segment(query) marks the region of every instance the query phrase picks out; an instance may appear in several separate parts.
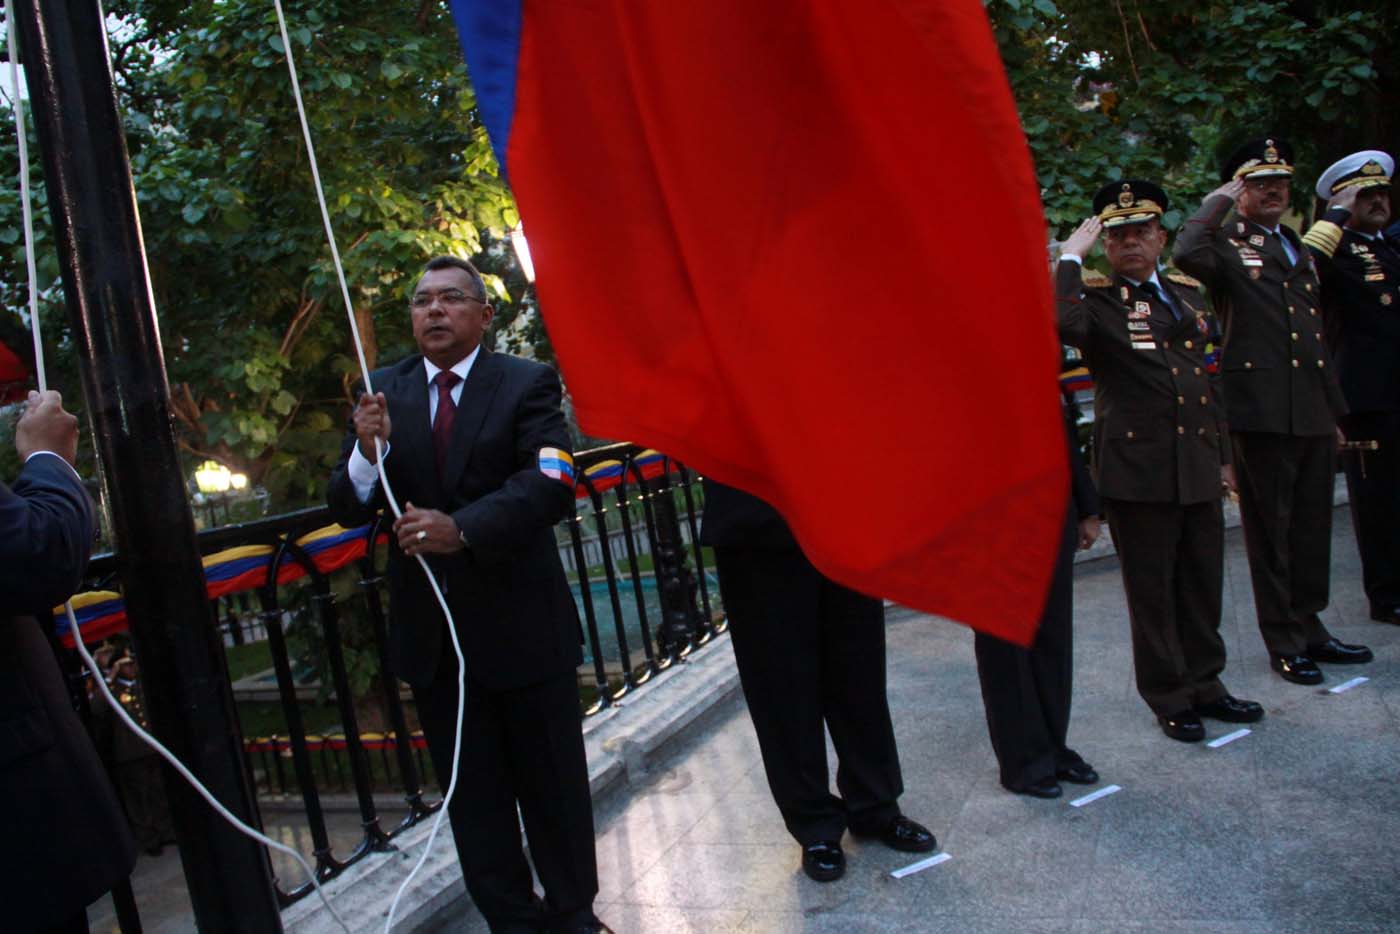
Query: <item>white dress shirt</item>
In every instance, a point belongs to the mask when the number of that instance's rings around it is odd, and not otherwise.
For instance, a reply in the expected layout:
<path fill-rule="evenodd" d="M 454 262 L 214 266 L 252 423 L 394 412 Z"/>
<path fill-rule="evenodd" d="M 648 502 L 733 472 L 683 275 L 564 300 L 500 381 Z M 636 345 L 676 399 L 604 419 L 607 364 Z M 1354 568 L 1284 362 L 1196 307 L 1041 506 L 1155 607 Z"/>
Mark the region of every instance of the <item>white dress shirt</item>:
<path fill-rule="evenodd" d="M 347 472 L 360 503 L 369 502 L 379 481 L 377 467 L 363 455 L 358 442 L 353 447 L 347 466 Z M 479 345 L 468 355 L 449 369 L 461 378 L 450 390 L 454 405 L 459 404 L 466 380 L 481 350 Z M 441 370 L 424 356 L 423 361 L 428 384 L 429 424 L 435 419 L 438 405 L 438 396 L 433 381 Z M 387 458 L 389 454 L 389 443 L 385 441 L 383 457 Z"/>

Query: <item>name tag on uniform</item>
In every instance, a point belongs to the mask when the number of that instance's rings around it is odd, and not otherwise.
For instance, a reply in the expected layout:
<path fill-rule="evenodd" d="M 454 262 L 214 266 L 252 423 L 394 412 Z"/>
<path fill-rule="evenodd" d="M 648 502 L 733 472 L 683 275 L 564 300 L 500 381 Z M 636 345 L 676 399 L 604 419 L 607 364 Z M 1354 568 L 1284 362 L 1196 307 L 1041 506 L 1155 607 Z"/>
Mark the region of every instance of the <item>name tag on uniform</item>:
<path fill-rule="evenodd" d="M 1153 350 L 1157 349 L 1157 345 L 1153 342 L 1149 341 L 1144 342 L 1140 341 L 1135 341 L 1132 345 L 1134 349 L 1141 350 Z"/>
<path fill-rule="evenodd" d="M 1127 322 L 1128 331 L 1150 331 L 1150 325 L 1147 321 L 1135 320 L 1131 320 Z"/>
<path fill-rule="evenodd" d="M 1381 272 L 1371 273 L 1366 274 L 1364 278 L 1366 282 L 1381 281 L 1385 281 L 1385 274 L 1382 270 Z"/>
<path fill-rule="evenodd" d="M 1258 257 L 1249 257 L 1241 255 L 1241 260 L 1243 266 L 1250 267 L 1262 267 L 1262 260 Z"/>

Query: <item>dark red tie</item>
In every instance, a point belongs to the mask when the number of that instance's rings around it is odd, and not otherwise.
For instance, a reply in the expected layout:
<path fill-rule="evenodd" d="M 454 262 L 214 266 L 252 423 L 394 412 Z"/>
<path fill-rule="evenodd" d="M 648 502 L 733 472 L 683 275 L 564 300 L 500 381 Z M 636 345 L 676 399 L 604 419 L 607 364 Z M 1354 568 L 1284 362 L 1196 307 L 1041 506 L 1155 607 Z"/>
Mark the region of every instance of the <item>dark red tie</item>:
<path fill-rule="evenodd" d="M 451 390 L 461 379 L 454 371 L 442 370 L 432 379 L 438 392 L 436 413 L 432 425 L 432 434 L 436 464 L 439 475 L 442 474 L 451 440 L 456 410 L 456 405 L 452 399 Z"/>

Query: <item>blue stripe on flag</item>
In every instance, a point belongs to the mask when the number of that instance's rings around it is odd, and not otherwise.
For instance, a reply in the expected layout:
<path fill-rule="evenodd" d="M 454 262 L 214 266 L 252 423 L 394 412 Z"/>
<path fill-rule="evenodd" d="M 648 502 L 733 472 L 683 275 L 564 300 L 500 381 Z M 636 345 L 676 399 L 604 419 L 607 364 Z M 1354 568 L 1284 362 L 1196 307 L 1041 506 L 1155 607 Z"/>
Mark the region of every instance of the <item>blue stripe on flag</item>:
<path fill-rule="evenodd" d="M 479 108 L 504 178 L 507 170 L 506 153 L 515 104 L 517 72 L 523 13 L 521 0 L 449 0 Z"/>

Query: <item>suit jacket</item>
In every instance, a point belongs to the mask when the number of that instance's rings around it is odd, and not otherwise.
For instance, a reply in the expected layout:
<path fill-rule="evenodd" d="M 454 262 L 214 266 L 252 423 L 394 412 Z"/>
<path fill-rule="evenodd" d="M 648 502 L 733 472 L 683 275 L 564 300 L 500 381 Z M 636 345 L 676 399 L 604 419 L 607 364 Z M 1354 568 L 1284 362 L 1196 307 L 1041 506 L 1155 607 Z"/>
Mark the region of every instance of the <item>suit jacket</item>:
<path fill-rule="evenodd" d="M 1389 237 L 1370 239 L 1344 226 L 1349 214 L 1342 209 L 1331 209 L 1303 238 L 1314 258 L 1321 277 L 1323 314 L 1328 345 L 1336 361 L 1339 380 L 1349 409 L 1353 412 L 1400 412 L 1400 243 Z"/>
<path fill-rule="evenodd" d="M 429 420 L 428 383 L 421 355 L 374 372 L 372 384 L 388 401 L 392 428 L 385 468 L 398 502 L 449 512 L 469 543 L 467 552 L 429 557 L 429 564 L 444 586 L 472 678 L 493 691 L 525 686 L 574 670 L 581 662 L 581 632 L 575 603 L 557 553 L 553 526 L 573 512 L 573 484 L 546 475 L 539 464 L 541 448 L 570 449 L 557 373 L 544 365 L 482 348 L 463 386 L 442 478 L 435 467 Z M 387 570 L 390 599 L 389 657 L 396 676 L 414 685 L 430 684 L 443 652 L 450 653 L 442 613 L 416 560 L 404 555 L 391 534 Z M 328 503 L 335 520 L 348 527 L 368 522 L 386 503 L 379 488 L 368 505 L 359 502 L 346 468 L 356 439 L 352 424 L 328 488 Z"/>
<path fill-rule="evenodd" d="M 1100 515 L 1102 510 L 1100 498 L 1092 478 L 1081 453 L 1075 422 L 1065 413 L 1071 487 L 1071 502 L 1074 522 L 1094 516 Z"/>
<path fill-rule="evenodd" d="M 91 502 L 71 469 L 54 455 L 37 455 L 24 466 L 12 489 L 0 484 L 0 590 L 8 603 L 0 613 L 0 799 L 8 803 L 6 819 L 13 844 L 0 859 L 0 896 L 7 930 L 28 931 L 67 919 L 107 891 L 134 866 L 135 845 L 114 792 L 87 733 L 75 713 L 50 642 L 35 617 L 50 621 L 49 610 L 76 591 L 86 567 L 94 525 Z"/>
<path fill-rule="evenodd" d="M 700 544 L 710 546 L 739 546 L 769 549 L 800 549 L 787 524 L 775 508 L 757 497 L 732 487 L 714 481 L 706 477 L 702 482 L 704 497 L 704 509 L 700 535 Z"/>
<path fill-rule="evenodd" d="M 1161 300 L 1118 275 L 1086 288 L 1081 264 L 1062 260 L 1056 271 L 1057 316 L 1061 340 L 1082 350 L 1095 382 L 1095 468 L 1099 494 L 1112 499 L 1190 504 L 1220 498 L 1220 467 L 1232 462 L 1228 430 L 1214 370 L 1218 328 L 1196 289 L 1167 275 L 1158 277 L 1181 313 L 1179 321 Z"/>
<path fill-rule="evenodd" d="M 1290 228 L 1280 228 L 1293 247 L 1298 261 L 1290 265 L 1281 244 L 1261 227 L 1229 212 L 1232 201 L 1223 195 L 1207 199 L 1177 237 L 1173 260 L 1181 269 L 1204 282 L 1225 330 L 1222 369 L 1223 392 L 1231 430 L 1307 436 L 1331 435 L 1346 406 L 1324 338 L 1320 299 L 1320 284 L 1310 253 Z"/>

